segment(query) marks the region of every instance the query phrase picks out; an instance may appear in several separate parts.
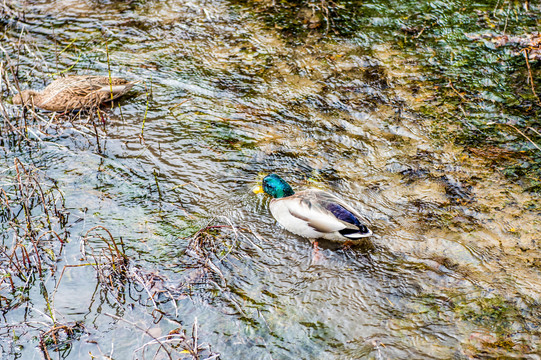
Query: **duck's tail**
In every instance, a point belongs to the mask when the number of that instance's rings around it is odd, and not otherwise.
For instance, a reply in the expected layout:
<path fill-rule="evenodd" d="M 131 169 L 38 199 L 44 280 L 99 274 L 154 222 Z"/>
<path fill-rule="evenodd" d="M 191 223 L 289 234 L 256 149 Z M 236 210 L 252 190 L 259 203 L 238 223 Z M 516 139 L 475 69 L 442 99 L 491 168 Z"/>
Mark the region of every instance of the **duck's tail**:
<path fill-rule="evenodd" d="M 97 92 L 111 94 L 112 92 L 113 96 L 112 98 L 113 99 L 109 98 L 104 101 L 111 101 L 109 100 L 115 99 L 123 95 L 129 91 L 130 91 L 133 86 L 138 83 L 142 81 L 141 80 L 137 80 L 137 81 L 128 82 L 123 84 L 109 85 L 104 86 L 100 89 Z"/>
<path fill-rule="evenodd" d="M 372 231 L 368 229 L 365 225 L 361 225 L 356 229 L 347 228 L 339 231 L 340 234 L 345 237 L 353 240 L 362 238 L 372 236 Z"/>

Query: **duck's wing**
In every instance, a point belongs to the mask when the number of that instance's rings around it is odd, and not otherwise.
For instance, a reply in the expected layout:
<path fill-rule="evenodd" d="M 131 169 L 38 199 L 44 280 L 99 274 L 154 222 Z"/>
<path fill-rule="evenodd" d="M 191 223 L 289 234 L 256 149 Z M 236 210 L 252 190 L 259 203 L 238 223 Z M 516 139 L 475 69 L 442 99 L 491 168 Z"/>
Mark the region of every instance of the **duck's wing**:
<path fill-rule="evenodd" d="M 84 105 L 83 107 L 90 107 L 97 106 L 101 103 L 110 101 L 119 97 L 129 91 L 136 82 L 130 82 L 121 78 L 110 78 L 103 76 L 80 76 L 77 80 L 77 84 L 72 88 L 68 89 L 73 97 L 78 97 Z"/>
<path fill-rule="evenodd" d="M 96 92 L 101 93 L 113 93 L 115 97 L 128 91 L 137 82 L 130 82 L 124 79 L 112 77 L 88 75 L 83 75 L 81 76 L 74 76 L 58 79 L 50 85 L 55 87 L 57 92 L 64 91 L 68 92 L 71 96 L 85 97 L 90 96 Z"/>
<path fill-rule="evenodd" d="M 135 81 L 131 82 L 121 78 L 101 78 L 100 83 L 101 87 L 96 91 L 104 96 L 102 101 L 106 102 L 119 97 L 128 92 L 134 85 L 140 81 Z M 114 95 L 111 97 L 111 93 Z"/>
<path fill-rule="evenodd" d="M 44 108 L 51 108 L 62 107 L 66 109 L 81 107 L 85 103 L 84 99 L 95 91 L 99 90 L 102 86 L 92 80 L 93 76 L 71 76 L 69 77 L 59 78 L 47 86 L 41 93 L 41 102 Z"/>
<path fill-rule="evenodd" d="M 309 228 L 321 234 L 336 232 L 348 228 L 352 230 L 358 229 L 355 226 L 337 217 L 332 211 L 332 206 L 328 206 L 327 201 L 321 201 L 321 197 L 313 190 L 307 190 L 298 192 L 294 195 L 285 198 L 272 200 L 270 208 L 275 218 L 280 222 L 284 224 L 291 224 L 291 227 L 302 228 Z"/>
<path fill-rule="evenodd" d="M 338 197 L 324 191 L 313 189 L 298 192 L 305 209 L 309 208 L 309 225 L 318 230 L 324 232 L 338 232 L 345 237 L 353 239 L 370 236 L 372 233 L 366 226 L 361 223 L 359 214 L 351 207 Z M 296 215 L 302 215 L 302 212 Z"/>

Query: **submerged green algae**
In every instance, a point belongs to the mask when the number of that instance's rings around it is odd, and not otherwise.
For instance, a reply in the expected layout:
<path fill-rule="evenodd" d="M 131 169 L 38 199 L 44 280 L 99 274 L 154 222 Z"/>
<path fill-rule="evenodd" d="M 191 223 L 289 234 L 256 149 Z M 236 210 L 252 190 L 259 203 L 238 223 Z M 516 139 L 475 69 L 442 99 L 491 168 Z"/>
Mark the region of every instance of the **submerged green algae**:
<path fill-rule="evenodd" d="M 524 47 L 509 45 L 495 48 L 489 38 L 475 41 L 475 37 L 515 34 L 521 35 L 536 34 L 541 19 L 536 5 L 512 1 L 504 5 L 499 2 L 471 3 L 453 2 L 445 4 L 438 1 L 417 2 L 413 1 L 380 1 L 376 2 L 346 1 L 331 2 L 323 1 L 242 1 L 244 11 L 256 10 L 256 16 L 264 19 L 270 25 L 278 28 L 286 40 L 298 46 L 307 41 L 342 41 L 373 45 L 390 44 L 409 56 L 425 72 L 418 86 L 434 88 L 434 96 L 423 108 L 424 115 L 433 119 L 432 134 L 442 142 L 450 141 L 468 149 L 476 156 L 486 154 L 491 158 L 498 158 L 503 174 L 524 186 L 525 190 L 538 192 L 541 181 L 541 141 L 539 116 L 540 102 L 535 88 L 541 89 L 534 81 L 532 92 L 530 78 L 537 79 L 540 71 L 536 60 L 527 62 L 520 52 Z M 305 18 L 304 9 L 308 9 L 316 24 Z M 486 147 L 496 149 L 487 153 Z"/>
<path fill-rule="evenodd" d="M 259 21 L 265 14 L 219 2 L 101 3 L 83 3 L 66 9 L 59 4 L 33 4 L 26 8 L 28 18 L 36 24 L 21 48 L 19 76 L 24 87 L 42 86 L 38 75 L 56 73 L 55 47 L 65 49 L 57 65 L 66 70 L 84 53 L 72 72 L 107 72 L 105 40 L 95 21 L 107 25 L 113 72 L 148 81 L 135 95 L 109 114 L 99 152 L 93 134 L 75 120 L 73 132 L 51 133 L 33 154 L 63 191 L 74 223 L 73 235 L 58 266 L 77 263 L 79 256 L 78 236 L 96 224 L 103 224 L 124 242 L 135 272 L 143 281 L 128 281 L 116 291 L 99 282 L 91 268 L 69 268 L 60 284 L 55 309 L 70 321 L 84 321 L 89 331 L 72 342 L 71 352 L 58 355 L 75 358 L 87 353 L 130 357 L 152 338 L 131 324 L 141 324 L 153 334 L 168 334 L 181 322 L 190 326 L 198 321 L 201 340 L 209 342 L 226 358 L 313 357 L 440 358 L 486 356 L 536 356 L 539 336 L 539 225 L 538 197 L 503 173 L 510 163 L 525 166 L 530 161 L 520 149 L 523 139 L 511 136 L 513 128 L 490 125 L 495 113 L 516 111 L 518 121 L 521 106 L 505 81 L 497 55 L 507 50 L 464 37 L 463 33 L 479 31 L 503 9 L 495 3 L 481 5 L 399 2 L 354 2 L 363 26 L 342 34 L 300 21 L 303 31 L 288 33 Z M 249 190 L 259 172 L 281 172 L 297 188 L 313 185 L 307 178 L 316 178 L 320 186 L 347 199 L 372 220 L 375 247 L 368 252 L 361 248 L 329 249 L 322 246 L 314 257 L 311 244 L 280 229 L 267 211 L 266 200 L 254 197 Z M 6 315 L 11 327 L 4 327 L 5 343 L 24 340 L 35 346 L 38 332 L 26 327 L 24 313 L 15 309 Z M 209 258 L 194 256 L 189 237 L 209 224 L 221 227 L 205 232 L 212 241 L 201 252 Z M 46 308 L 34 284 L 19 304 Z M 10 54 L 17 53 L 20 32 L 6 28 Z M 12 356 L 34 356 L 35 348 L 11 349 Z M 81 13 L 93 19 L 90 23 L 74 21 Z M 38 312 L 30 312 L 29 320 L 45 321 Z M 517 71 L 521 63 L 509 62 L 507 71 Z M 121 315 L 127 322 L 118 322 L 104 313 Z M 146 121 L 144 139 L 140 138 L 143 117 Z M 508 29 L 516 29 L 515 19 L 509 18 Z M 476 52 L 495 56 L 475 59 Z M 502 139 L 517 146 L 504 149 Z M 50 294 L 56 283 L 44 283 Z M 57 26 L 51 34 L 49 20 Z"/>

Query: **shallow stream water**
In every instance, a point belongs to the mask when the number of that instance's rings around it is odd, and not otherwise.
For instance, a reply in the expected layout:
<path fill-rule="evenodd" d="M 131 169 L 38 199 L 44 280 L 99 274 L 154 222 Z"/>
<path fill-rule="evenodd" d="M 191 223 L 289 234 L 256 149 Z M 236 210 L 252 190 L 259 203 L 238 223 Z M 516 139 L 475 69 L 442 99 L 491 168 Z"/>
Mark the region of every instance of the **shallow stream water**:
<path fill-rule="evenodd" d="M 57 132 L 40 133 L 35 149 L 2 147 L 2 167 L 11 169 L 15 157 L 38 168 L 62 190 L 70 216 L 70 240 L 56 260 L 58 270 L 30 289 L 28 300 L 2 314 L 0 350 L 5 358 L 41 359 L 37 336 L 49 323 L 43 289 L 56 292 L 53 305 L 59 320 L 85 324 L 81 334 L 58 349 L 48 351 L 55 358 L 143 358 L 141 348 L 155 336 L 166 335 L 180 323 L 188 330 L 197 322 L 199 341 L 210 344 L 222 359 L 381 359 L 510 357 L 540 359 L 541 244 L 539 196 L 511 178 L 487 156 L 477 156 L 453 140 L 453 113 L 438 90 L 458 73 L 424 65 L 439 61 L 442 50 L 400 30 L 399 22 L 418 13 L 415 4 L 362 3 L 367 28 L 349 36 L 309 36 L 292 40 L 264 22 L 251 8 L 226 1 L 138 1 L 128 2 L 71 0 L 15 3 L 20 17 L 1 22 L 3 51 L 0 60 L 18 64 L 18 79 L 22 88 L 41 88 L 62 71 L 72 74 L 108 74 L 142 82 L 112 110 L 107 110 L 99 148 L 94 137 L 79 129 L 76 121 Z M 310 242 L 281 229 L 267 210 L 268 198 L 251 191 L 265 173 L 280 173 L 295 189 L 318 187 L 342 196 L 364 216 L 374 234 L 371 246 L 344 247 L 321 243 L 316 255 Z M 144 289 L 128 282 L 120 297 L 99 284 L 92 266 L 68 267 L 59 281 L 62 266 L 81 264 L 80 237 L 97 224 L 106 227 L 115 238 L 122 238 L 132 268 L 164 277 L 169 285 L 190 283 L 174 301 L 159 293 L 152 302 Z M 218 226 L 213 264 L 218 268 L 206 281 L 185 251 L 191 235 L 208 225 Z M 436 15 L 422 15 L 424 23 L 438 28 L 440 42 L 450 42 L 452 32 L 465 32 L 450 26 L 449 8 L 460 6 L 432 1 L 425 4 Z M 488 100 L 499 91 L 489 84 L 500 82 L 502 75 L 484 63 Z M 496 99 L 492 107 L 482 103 L 470 117 L 494 117 L 504 105 Z M 497 4 L 467 4 L 462 18 L 480 17 Z M 473 51 L 463 40 L 439 46 L 449 52 Z M 4 105 L 14 118 L 21 110 L 5 100 Z M 419 55 L 403 43 L 418 40 Z M 428 46 L 440 55 L 426 56 Z M 430 25 L 437 14 L 439 26 Z"/>

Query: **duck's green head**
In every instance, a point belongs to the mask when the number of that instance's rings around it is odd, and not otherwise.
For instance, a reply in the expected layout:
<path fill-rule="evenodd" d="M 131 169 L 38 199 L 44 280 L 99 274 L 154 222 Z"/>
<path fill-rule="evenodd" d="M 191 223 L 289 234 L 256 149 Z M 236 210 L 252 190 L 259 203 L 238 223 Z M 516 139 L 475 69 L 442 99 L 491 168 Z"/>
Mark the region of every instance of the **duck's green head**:
<path fill-rule="evenodd" d="M 265 177 L 262 182 L 263 191 L 275 198 L 280 198 L 290 196 L 294 194 L 294 192 L 290 185 L 284 180 L 274 173 Z"/>

